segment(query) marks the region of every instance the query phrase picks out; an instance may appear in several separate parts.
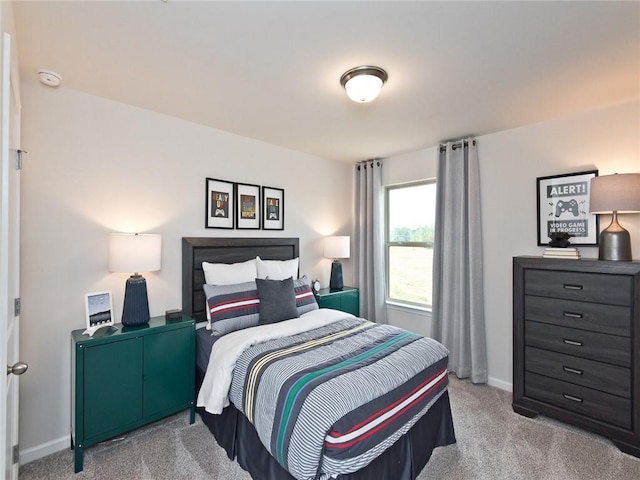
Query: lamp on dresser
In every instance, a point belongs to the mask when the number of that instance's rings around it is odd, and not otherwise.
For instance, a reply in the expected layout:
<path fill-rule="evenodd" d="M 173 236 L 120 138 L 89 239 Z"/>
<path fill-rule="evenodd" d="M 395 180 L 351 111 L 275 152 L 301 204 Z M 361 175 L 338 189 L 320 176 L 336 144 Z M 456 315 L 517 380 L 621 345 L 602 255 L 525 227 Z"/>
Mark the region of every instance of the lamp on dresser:
<path fill-rule="evenodd" d="M 126 284 L 122 318 L 121 323 L 126 326 L 144 325 L 148 323 L 150 317 L 146 281 L 139 272 L 149 272 L 161 270 L 161 236 L 157 234 L 141 234 L 111 233 L 110 240 L 109 271 L 121 273 L 133 273 L 127 280 Z"/>
<path fill-rule="evenodd" d="M 338 259 L 350 257 L 350 236 L 330 236 L 324 238 L 324 257 L 334 259 L 332 263 L 330 282 L 330 290 L 342 290 L 344 286 L 343 282 L 342 265 Z"/>
<path fill-rule="evenodd" d="M 597 214 L 612 213 L 611 224 L 601 232 L 599 246 L 599 260 L 632 261 L 631 242 L 629 232 L 618 223 L 618 213 L 640 213 L 640 173 L 630 173 L 628 174 L 617 174 L 595 177 L 591 179 L 590 198 L 590 212 Z"/>

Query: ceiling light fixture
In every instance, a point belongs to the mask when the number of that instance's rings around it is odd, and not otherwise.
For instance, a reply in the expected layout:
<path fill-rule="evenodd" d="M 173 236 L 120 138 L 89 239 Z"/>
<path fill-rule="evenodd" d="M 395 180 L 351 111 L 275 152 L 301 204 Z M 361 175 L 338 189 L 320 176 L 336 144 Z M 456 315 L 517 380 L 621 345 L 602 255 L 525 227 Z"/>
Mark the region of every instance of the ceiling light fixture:
<path fill-rule="evenodd" d="M 373 66 L 360 66 L 351 69 L 344 73 L 340 79 L 340 83 L 345 89 L 349 98 L 355 102 L 360 103 L 366 103 L 372 101 L 378 96 L 383 85 L 388 80 L 388 75 L 386 71 L 379 67 Z"/>

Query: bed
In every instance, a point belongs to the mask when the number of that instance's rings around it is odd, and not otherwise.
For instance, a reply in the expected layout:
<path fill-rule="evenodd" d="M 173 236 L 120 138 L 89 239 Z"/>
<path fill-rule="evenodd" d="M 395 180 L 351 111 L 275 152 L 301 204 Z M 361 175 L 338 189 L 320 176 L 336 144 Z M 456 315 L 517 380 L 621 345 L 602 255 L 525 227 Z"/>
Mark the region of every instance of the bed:
<path fill-rule="evenodd" d="M 353 440 L 356 430 L 363 430 L 362 412 L 371 420 L 380 411 L 378 399 L 363 398 L 353 411 L 333 413 L 326 409 L 314 419 L 313 404 L 318 411 L 326 397 L 332 396 L 339 378 L 349 378 L 349 384 L 359 380 L 371 366 L 364 358 L 371 356 L 371 364 L 406 355 L 409 348 L 421 348 L 427 340 L 393 327 L 379 325 L 331 310 L 314 308 L 305 312 L 300 318 L 236 331 L 219 336 L 204 328 L 197 329 L 197 355 L 196 378 L 199 403 L 208 407 L 197 407 L 201 418 L 230 459 L 234 460 L 256 480 L 289 480 L 308 478 L 349 480 L 379 478 L 399 480 L 414 480 L 427 463 L 434 448 L 455 443 L 446 376 L 446 359 L 432 343 L 428 346 L 434 359 L 416 374 L 407 373 L 416 384 L 393 385 L 385 395 L 375 394 L 389 399 L 388 413 L 394 404 L 403 427 L 392 431 L 390 416 L 380 417 L 368 426 L 367 442 Z M 195 318 L 199 325 L 206 324 L 208 307 L 203 262 L 214 264 L 240 264 L 258 257 L 270 264 L 287 263 L 299 257 L 299 240 L 295 238 L 204 238 L 184 237 L 182 243 L 183 312 Z M 324 391 L 312 385 L 301 401 L 302 387 L 296 390 L 300 377 L 284 378 L 281 374 L 291 369 L 291 361 L 279 367 L 269 364 L 270 378 L 265 369 L 255 374 L 255 365 L 265 365 L 266 359 L 273 362 L 274 352 L 297 350 L 307 344 L 322 344 L 328 350 L 315 350 L 307 360 L 297 356 L 295 362 L 334 361 L 342 367 L 350 362 L 357 366 L 347 372 L 336 368 L 337 374 L 331 378 L 334 383 Z M 209 408 L 209 391 L 218 389 L 219 381 L 211 382 L 212 370 L 227 362 L 229 346 L 240 344 L 234 358 L 231 378 L 225 403 Z M 261 394 L 274 382 L 289 386 L 296 395 Z M 411 407 L 401 407 L 400 400 L 417 397 L 418 385 L 427 385 Z M 350 401 L 369 388 L 355 387 L 346 400 Z M 350 352 L 334 352 L 334 346 L 343 342 Z M 301 319 L 315 328 L 299 332 Z M 294 292 L 304 291 L 304 280 L 298 280 Z M 343 336 L 350 341 L 325 341 Z M 323 432 L 321 442 L 316 441 L 317 430 Z M 323 372 L 334 369 L 323 364 Z M 377 376 L 376 389 L 380 379 L 390 375 Z"/>

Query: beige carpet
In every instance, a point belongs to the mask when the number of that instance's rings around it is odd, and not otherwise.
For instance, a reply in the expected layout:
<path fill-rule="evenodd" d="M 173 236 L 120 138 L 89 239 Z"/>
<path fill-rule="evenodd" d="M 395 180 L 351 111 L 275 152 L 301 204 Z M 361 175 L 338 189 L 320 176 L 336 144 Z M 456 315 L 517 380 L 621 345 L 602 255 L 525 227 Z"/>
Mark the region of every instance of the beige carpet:
<path fill-rule="evenodd" d="M 606 439 L 541 417 L 529 419 L 516 414 L 511 409 L 511 394 L 491 387 L 475 385 L 452 378 L 449 389 L 458 444 L 436 449 L 430 462 L 420 475 L 418 480 L 437 479 L 483 480 L 487 479 L 604 480 L 640 480 L 640 460 L 622 453 Z M 185 412 L 135 431 L 121 440 L 106 442 L 85 450 L 84 472 L 73 474 L 73 453 L 68 449 L 20 467 L 20 479 L 165 480 L 249 480 L 250 476 L 226 457 L 198 416 L 195 425 L 188 425 L 188 416 Z"/>

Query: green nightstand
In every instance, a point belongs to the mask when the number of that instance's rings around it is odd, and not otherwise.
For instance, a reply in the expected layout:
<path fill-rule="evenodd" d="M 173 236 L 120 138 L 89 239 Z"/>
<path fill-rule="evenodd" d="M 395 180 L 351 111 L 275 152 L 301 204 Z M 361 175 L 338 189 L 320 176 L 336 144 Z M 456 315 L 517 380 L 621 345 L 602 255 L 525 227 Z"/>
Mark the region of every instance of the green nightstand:
<path fill-rule="evenodd" d="M 345 286 L 342 290 L 337 290 L 335 291 L 328 288 L 321 289 L 315 294 L 320 308 L 329 308 L 346 312 L 359 317 L 359 291 L 357 288 Z"/>
<path fill-rule="evenodd" d="M 72 362 L 72 384 L 71 440 L 75 453 L 75 473 L 83 470 L 83 452 L 85 448 L 190 407 L 190 424 L 195 422 L 195 320 L 185 316 L 180 320 L 166 321 L 164 316 L 151 318 L 148 325 L 129 327 L 118 324 L 110 329 L 101 329 L 92 336 L 82 335 L 83 329 L 71 332 Z"/>

